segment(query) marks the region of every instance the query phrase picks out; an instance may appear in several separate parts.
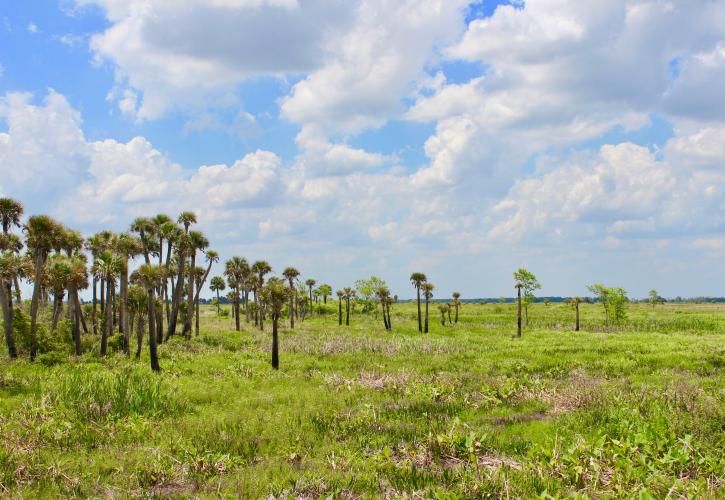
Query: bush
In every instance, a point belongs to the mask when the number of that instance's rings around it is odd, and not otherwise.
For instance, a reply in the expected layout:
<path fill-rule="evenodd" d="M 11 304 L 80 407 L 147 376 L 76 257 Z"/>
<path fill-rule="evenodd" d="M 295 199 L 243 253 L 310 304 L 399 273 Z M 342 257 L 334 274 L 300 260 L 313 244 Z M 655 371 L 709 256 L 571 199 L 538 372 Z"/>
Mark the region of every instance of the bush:
<path fill-rule="evenodd" d="M 66 320 L 59 321 L 55 331 L 51 331 L 50 326 L 39 317 L 36 327 L 37 349 L 39 354 L 57 351 L 68 353 L 73 344 L 70 322 Z M 18 348 L 22 352 L 30 352 L 30 335 L 31 319 L 29 314 L 20 309 L 14 310 L 13 327 Z"/>

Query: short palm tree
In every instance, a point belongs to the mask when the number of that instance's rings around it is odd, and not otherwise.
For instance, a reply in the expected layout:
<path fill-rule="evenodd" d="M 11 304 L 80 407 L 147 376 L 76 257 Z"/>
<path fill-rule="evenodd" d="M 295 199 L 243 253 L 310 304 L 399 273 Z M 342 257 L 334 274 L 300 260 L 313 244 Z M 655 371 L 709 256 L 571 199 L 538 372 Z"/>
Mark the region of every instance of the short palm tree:
<path fill-rule="evenodd" d="M 29 218 L 24 228 L 28 250 L 34 255 L 34 261 L 35 270 L 33 292 L 31 304 L 30 355 L 30 360 L 34 362 L 37 352 L 37 318 L 43 284 L 43 274 L 47 258 L 50 251 L 57 246 L 57 242 L 62 228 L 60 224 L 48 216 L 38 215 Z"/>
<path fill-rule="evenodd" d="M 429 333 L 429 304 L 430 300 L 433 296 L 434 285 L 426 282 L 421 287 L 424 295 L 425 301 L 425 314 L 424 333 Z"/>
<path fill-rule="evenodd" d="M 10 298 L 7 294 L 7 284 L 11 283 L 19 276 L 29 275 L 32 270 L 32 265 L 29 259 L 20 256 L 10 251 L 4 251 L 0 256 L 0 301 L 2 309 L 5 338 L 9 356 L 12 359 L 17 357 L 17 350 L 15 343 L 13 326 L 14 312 L 10 302 Z"/>
<path fill-rule="evenodd" d="M 141 354 L 144 329 L 144 322 L 148 309 L 147 305 L 148 297 L 146 289 L 139 284 L 129 285 L 128 296 L 128 306 L 131 322 L 130 334 L 132 333 L 135 323 L 137 342 L 135 356 L 138 360 Z M 138 273 L 134 273 L 137 283 L 139 278 Z"/>
<path fill-rule="evenodd" d="M 200 302 L 200 293 L 211 271 L 212 266 L 219 261 L 219 256 L 217 252 L 213 250 L 207 250 L 205 253 L 205 259 L 207 263 L 207 268 L 201 273 L 196 285 L 196 292 L 194 300 L 196 311 L 195 334 L 199 336 L 199 324 L 200 320 L 199 316 Z"/>
<path fill-rule="evenodd" d="M 377 289 L 376 294 L 381 304 L 382 313 L 384 324 L 386 331 L 392 330 L 392 325 L 390 319 L 390 305 L 392 302 L 390 295 L 389 289 L 384 286 Z"/>
<path fill-rule="evenodd" d="M 236 325 L 236 330 L 240 332 L 240 289 L 251 271 L 248 263 L 246 259 L 241 257 L 236 256 L 226 261 L 224 274 L 230 287 L 233 291 L 233 314 Z"/>
<path fill-rule="evenodd" d="M 156 305 L 155 290 L 163 278 L 163 271 L 159 266 L 144 264 L 137 269 L 138 281 L 146 289 L 147 295 L 147 316 L 149 327 L 149 339 L 150 361 L 151 367 L 153 371 L 160 371 L 157 347 L 157 340 L 156 331 L 154 323 L 156 314 Z"/>
<path fill-rule="evenodd" d="M 417 310 L 418 328 L 419 332 L 423 332 L 421 314 L 421 288 L 423 284 L 427 281 L 427 276 L 423 273 L 416 272 L 411 274 L 410 280 L 416 290 L 417 296 Z"/>
<path fill-rule="evenodd" d="M 263 330 L 264 312 L 261 301 L 259 300 L 261 291 L 264 284 L 264 276 L 272 271 L 271 265 L 265 260 L 255 261 L 251 268 L 252 272 L 257 278 L 254 284 L 255 294 L 255 325 L 261 326 L 259 327 Z"/>
<path fill-rule="evenodd" d="M 457 324 L 458 322 L 458 318 L 459 308 L 461 304 L 460 298 L 461 294 L 455 291 L 452 295 L 453 299 L 452 303 L 455 309 L 455 316 L 454 323 Z"/>
<path fill-rule="evenodd" d="M 306 279 L 305 283 L 309 290 L 309 298 L 310 304 L 312 304 L 313 296 L 312 290 L 316 283 L 316 280 L 312 279 Z M 312 306 L 313 305 L 309 306 L 312 307 Z"/>
<path fill-rule="evenodd" d="M 279 320 L 284 306 L 288 299 L 290 291 L 285 282 L 279 278 L 272 278 L 262 289 L 260 300 L 269 307 L 273 325 L 272 334 L 273 338 L 272 343 L 272 365 L 273 369 L 279 369 L 279 351 L 278 332 Z"/>
<path fill-rule="evenodd" d="M 353 289 L 348 287 L 344 289 L 344 297 L 346 301 L 346 326 L 350 326 L 350 303 L 356 296 L 356 291 Z"/>
<path fill-rule="evenodd" d="M 282 274 L 288 282 L 290 291 L 294 292 L 295 288 L 295 280 L 299 277 L 300 273 L 296 268 L 292 267 L 288 267 L 284 269 Z M 295 308 L 295 293 L 290 293 L 289 296 L 289 303 L 288 308 L 290 320 L 290 327 L 294 330 Z"/>
<path fill-rule="evenodd" d="M 224 278 L 216 276 L 211 279 L 210 284 L 210 289 L 216 293 L 217 303 L 217 315 L 220 316 L 220 292 L 225 290 L 226 284 Z"/>
<path fill-rule="evenodd" d="M 187 293 L 187 311 L 183 334 L 189 338 L 191 337 L 195 306 L 195 286 L 194 284 L 196 276 L 195 270 L 196 268 L 196 259 L 197 251 L 206 249 L 209 245 L 209 241 L 200 231 L 188 231 L 189 243 L 190 262 Z"/>
<path fill-rule="evenodd" d="M 440 316 L 441 325 L 445 327 L 446 321 L 446 315 L 450 313 L 450 307 L 446 304 L 439 304 L 438 307 L 441 317 Z"/>

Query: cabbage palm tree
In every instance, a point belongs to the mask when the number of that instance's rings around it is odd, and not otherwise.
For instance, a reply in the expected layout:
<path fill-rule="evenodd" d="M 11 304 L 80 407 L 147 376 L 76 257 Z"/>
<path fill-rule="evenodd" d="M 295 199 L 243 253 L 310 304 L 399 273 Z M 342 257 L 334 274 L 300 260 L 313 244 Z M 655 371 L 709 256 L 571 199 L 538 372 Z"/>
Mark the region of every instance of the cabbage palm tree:
<path fill-rule="evenodd" d="M 461 302 L 460 300 L 461 294 L 457 292 L 452 293 L 453 301 L 452 305 L 454 306 L 455 310 L 455 316 L 454 323 L 457 324 L 458 320 L 459 306 L 460 308 Z"/>
<path fill-rule="evenodd" d="M 156 330 L 154 325 L 156 313 L 156 305 L 155 290 L 163 278 L 163 270 L 158 266 L 143 264 L 137 271 L 139 281 L 147 292 L 147 317 L 149 325 L 149 339 L 150 361 L 151 367 L 153 371 L 160 371 L 157 347 L 157 341 Z"/>
<path fill-rule="evenodd" d="M 323 298 L 323 303 L 326 304 L 327 302 L 327 297 L 331 296 L 332 294 L 332 287 L 328 284 L 322 284 L 318 289 Z"/>
<path fill-rule="evenodd" d="M 39 215 L 30 217 L 24 228 L 26 235 L 26 244 L 34 259 L 35 270 L 33 292 L 31 304 L 30 360 L 34 362 L 37 352 L 37 317 L 43 285 L 43 273 L 49 252 L 56 247 L 59 234 L 61 230 L 61 225 L 48 216 Z"/>
<path fill-rule="evenodd" d="M 133 334 L 134 322 L 136 330 L 137 344 L 135 355 L 136 359 L 140 358 L 142 347 L 142 343 L 144 331 L 144 319 L 148 309 L 147 306 L 148 297 L 147 292 L 140 284 L 132 284 L 128 290 L 128 301 L 127 303 L 130 316 L 130 326 L 129 333 Z M 131 281 L 138 281 L 138 273 L 134 273 L 135 280 Z"/>
<path fill-rule="evenodd" d="M 89 277 L 86 254 L 78 253 L 70 257 L 71 273 L 69 283 L 69 305 L 73 312 L 72 325 L 72 330 L 76 355 L 81 355 L 81 340 L 80 327 L 83 323 L 84 332 L 88 333 L 82 313 L 78 290 L 83 290 L 89 286 L 88 278 Z"/>
<path fill-rule="evenodd" d="M 200 292 L 207 280 L 213 265 L 219 261 L 219 256 L 217 252 L 213 250 L 207 250 L 205 253 L 206 257 L 207 267 L 200 275 L 200 279 L 197 282 L 195 299 L 194 299 L 196 311 L 196 315 L 195 332 L 198 337 L 199 334 L 199 324 L 200 320 L 199 316 L 200 308 Z"/>
<path fill-rule="evenodd" d="M 355 298 L 357 292 L 353 289 L 348 287 L 344 289 L 344 295 L 346 302 L 346 326 L 350 326 L 350 304 L 351 300 Z"/>
<path fill-rule="evenodd" d="M 29 259 L 20 256 L 10 251 L 4 251 L 0 256 L 0 301 L 2 309 L 5 339 L 10 359 L 17 358 L 17 350 L 15 344 L 13 325 L 14 313 L 9 297 L 7 297 L 7 284 L 11 283 L 19 276 L 29 275 L 32 270 L 32 265 Z"/>
<path fill-rule="evenodd" d="M 257 279 L 255 285 L 255 325 L 259 325 L 261 330 L 263 326 L 263 310 L 259 295 L 264 285 L 264 276 L 272 271 L 270 264 L 267 261 L 261 260 L 255 262 L 252 266 L 252 273 L 256 275 Z"/>
<path fill-rule="evenodd" d="M 0 198 L 0 219 L 2 226 L 3 236 L 7 239 L 9 239 L 10 235 L 9 231 L 12 226 L 20 227 L 20 222 L 24 209 L 21 203 L 13 199 L 4 197 L 6 198 Z M 17 282 L 18 278 L 17 277 L 5 284 L 5 286 L 10 308 L 12 309 L 12 288 L 14 282 L 18 291 L 19 291 L 19 285 Z"/>
<path fill-rule="evenodd" d="M 216 293 L 217 303 L 217 315 L 220 316 L 220 292 L 226 289 L 226 285 L 225 280 L 220 276 L 216 276 L 211 279 L 210 284 L 210 289 Z"/>
<path fill-rule="evenodd" d="M 522 337 L 522 310 L 521 295 L 521 291 L 523 287 L 523 283 L 518 282 L 514 285 L 517 290 L 517 337 Z"/>
<path fill-rule="evenodd" d="M 235 256 L 225 262 L 225 269 L 224 274 L 227 278 L 227 282 L 235 294 L 233 297 L 233 311 L 235 320 L 236 330 L 240 332 L 240 288 L 244 283 L 250 272 L 250 266 L 245 258 Z"/>
<path fill-rule="evenodd" d="M 51 317 L 51 331 L 55 330 L 61 314 L 66 290 L 68 288 L 72 272 L 69 259 L 61 254 L 56 254 L 49 257 L 47 262 L 43 280 L 44 284 L 54 296 L 53 305 L 53 309 Z"/>
<path fill-rule="evenodd" d="M 383 286 L 378 288 L 376 292 L 377 296 L 380 301 L 385 329 L 389 332 L 392 328 L 389 315 L 390 297 L 390 293 L 388 287 Z"/>
<path fill-rule="evenodd" d="M 442 326 L 445 326 L 446 322 L 446 315 L 450 313 L 450 309 L 449 305 L 445 304 L 439 304 L 438 307 L 439 311 L 441 315 L 440 321 Z"/>
<path fill-rule="evenodd" d="M 310 307 L 312 307 L 312 303 L 313 299 L 312 289 L 316 283 L 316 280 L 312 279 L 308 279 L 304 282 L 309 289 L 309 295 Z"/>
<path fill-rule="evenodd" d="M 195 294 L 196 262 L 197 251 L 206 249 L 209 245 L 209 241 L 200 231 L 190 231 L 188 234 L 190 242 L 189 250 L 190 256 L 190 263 L 187 295 L 187 308 L 186 321 L 184 326 L 183 333 L 187 338 L 191 337 L 192 326 L 194 317 L 195 305 Z"/>
<path fill-rule="evenodd" d="M 426 282 L 427 283 L 423 283 L 422 288 L 425 300 L 425 312 L 424 333 L 429 333 L 429 304 L 430 300 L 433 296 L 434 285 Z"/>
<path fill-rule="evenodd" d="M 427 276 L 423 273 L 416 272 L 411 274 L 410 280 L 416 290 L 417 296 L 417 310 L 418 328 L 419 332 L 423 332 L 421 314 L 421 288 L 423 284 L 427 281 Z"/>
<path fill-rule="evenodd" d="M 197 217 L 195 213 L 188 211 L 183 211 L 179 216 L 177 220 L 178 223 L 183 225 L 185 234 L 188 234 L 190 226 L 197 223 Z"/>
<path fill-rule="evenodd" d="M 279 368 L 279 349 L 278 334 L 279 320 L 285 303 L 287 302 L 290 291 L 285 282 L 279 278 L 271 278 L 267 284 L 262 289 L 260 303 L 264 303 L 269 307 L 273 326 L 272 333 L 272 366 L 275 370 Z"/>
<path fill-rule="evenodd" d="M 294 292 L 295 288 L 295 280 L 299 277 L 300 273 L 296 268 L 292 267 L 288 267 L 284 269 L 282 274 L 288 282 L 290 291 Z M 296 293 L 289 293 L 289 303 L 288 308 L 289 312 L 290 322 L 291 329 L 294 329 L 295 307 L 295 300 L 294 300 Z"/>
<path fill-rule="evenodd" d="M 119 317 L 120 329 L 124 337 L 123 346 L 125 354 L 130 355 L 130 324 L 128 316 L 128 302 L 129 268 L 129 260 L 143 252 L 143 246 L 140 239 L 128 233 L 121 233 L 116 240 L 115 250 L 121 260 L 120 287 L 120 312 Z"/>
<path fill-rule="evenodd" d="M 173 287 L 173 293 L 169 323 L 166 336 L 167 339 L 175 334 L 178 319 L 179 309 L 183 293 L 183 282 L 185 271 L 187 253 L 192 244 L 188 234 L 179 234 L 176 239 L 175 248 L 176 246 L 177 276 L 176 284 Z"/>
<path fill-rule="evenodd" d="M 173 251 L 178 238 L 182 231 L 173 221 L 163 222 L 157 230 L 160 242 L 166 241 L 166 258 L 164 266 L 164 278 L 162 284 L 162 297 L 165 307 L 166 320 L 169 321 L 171 313 L 170 309 L 169 290 L 169 281 L 171 284 L 171 293 L 173 296 L 174 286 L 173 278 L 175 274 L 172 270 L 171 260 Z M 157 326 L 157 331 L 160 329 Z"/>
<path fill-rule="evenodd" d="M 107 355 L 107 344 L 109 335 L 112 333 L 112 323 L 113 317 L 111 303 L 112 305 L 112 289 L 114 289 L 116 280 L 122 272 L 123 262 L 121 258 L 109 251 L 104 251 L 99 255 L 97 263 L 98 270 L 105 280 L 105 285 L 106 307 L 104 313 L 104 318 L 101 341 L 101 356 Z"/>
<path fill-rule="evenodd" d="M 338 314 L 339 322 L 339 326 L 342 326 L 342 304 L 345 294 L 345 292 L 341 290 L 337 290 L 336 294 L 338 298 L 338 308 L 339 316 Z"/>
<path fill-rule="evenodd" d="M 150 247 L 153 243 L 155 247 L 155 237 L 154 232 L 156 227 L 153 221 L 146 217 L 138 217 L 131 225 L 131 231 L 137 232 L 142 243 L 142 251 L 146 264 L 150 264 Z"/>

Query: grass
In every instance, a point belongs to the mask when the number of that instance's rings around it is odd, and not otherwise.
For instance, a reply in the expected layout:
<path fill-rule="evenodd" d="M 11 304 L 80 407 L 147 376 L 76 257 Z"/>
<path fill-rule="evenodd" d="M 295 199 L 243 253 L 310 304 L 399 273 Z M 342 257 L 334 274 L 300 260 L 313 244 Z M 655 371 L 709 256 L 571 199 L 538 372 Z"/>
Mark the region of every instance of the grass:
<path fill-rule="evenodd" d="M 281 333 L 281 368 L 277 373 L 270 368 L 271 334 L 243 323 L 244 332 L 234 332 L 231 318 L 217 319 L 214 307 L 202 308 L 202 335 L 190 341 L 175 339 L 160 348 L 162 375 L 150 373 L 147 356 L 137 363 L 117 352 L 101 360 L 94 352 L 95 338 L 83 339 L 92 351 L 79 357 L 53 355 L 54 363 L 9 362 L 0 351 L 0 496 L 41 497 L 63 496 L 254 497 L 424 497 L 428 498 L 517 497 L 725 497 L 725 385 L 722 371 L 725 358 L 725 308 L 721 305 L 629 306 L 629 320 L 615 329 L 605 326 L 599 305 L 582 305 L 582 332 L 572 332 L 572 309 L 560 304 L 532 305 L 530 325 L 521 339 L 511 338 L 515 328 L 514 305 L 464 305 L 458 325 L 442 327 L 433 315 L 430 335 L 417 334 L 413 303 L 393 307 L 394 333 L 385 333 L 381 319 L 355 314 L 350 328 L 337 326 L 336 308 Z"/>

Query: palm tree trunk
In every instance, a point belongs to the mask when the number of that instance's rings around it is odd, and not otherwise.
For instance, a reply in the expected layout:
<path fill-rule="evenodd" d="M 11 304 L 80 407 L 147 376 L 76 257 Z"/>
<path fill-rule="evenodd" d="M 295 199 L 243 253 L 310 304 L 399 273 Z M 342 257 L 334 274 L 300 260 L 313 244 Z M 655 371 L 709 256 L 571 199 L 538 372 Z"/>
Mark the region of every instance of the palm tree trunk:
<path fill-rule="evenodd" d="M 390 306 L 389 304 L 385 307 L 387 308 L 388 322 L 389 330 L 392 331 L 392 326 L 391 313 Z"/>
<path fill-rule="evenodd" d="M 349 326 L 350 314 L 350 300 L 348 299 L 346 299 L 346 326 Z"/>
<path fill-rule="evenodd" d="M 233 304 L 235 316 L 235 323 L 236 331 L 240 331 L 241 327 L 240 326 L 240 296 L 239 287 L 235 287 L 235 291 Z"/>
<path fill-rule="evenodd" d="M 418 326 L 419 332 L 423 332 L 422 323 L 421 307 L 420 294 L 420 287 L 416 285 L 417 293 L 417 306 L 418 322 Z"/>
<path fill-rule="evenodd" d="M 383 319 L 386 332 L 389 328 L 388 321 L 385 309 L 385 305 L 383 302 L 382 305 L 381 303 Z"/>
<path fill-rule="evenodd" d="M 195 302 L 196 313 L 195 316 L 195 334 L 198 338 L 200 331 L 200 303 L 198 291 Z"/>
<path fill-rule="evenodd" d="M 88 335 L 89 331 L 83 313 L 82 307 L 77 288 L 75 288 L 74 291 L 75 298 L 75 302 L 78 307 L 78 317 L 84 333 Z"/>
<path fill-rule="evenodd" d="M 130 338 L 129 329 L 128 306 L 128 259 L 124 259 L 122 266 L 122 273 L 120 287 L 120 329 L 123 334 L 123 350 L 126 355 L 130 355 L 130 347 L 129 342 Z"/>
<path fill-rule="evenodd" d="M 458 322 L 458 318 L 459 306 L 457 303 L 455 306 L 455 324 L 459 323 Z"/>
<path fill-rule="evenodd" d="M 424 329 L 424 333 L 429 333 L 429 300 L 426 296 L 425 303 L 425 316 Z"/>
<path fill-rule="evenodd" d="M 100 311 L 103 317 L 105 317 L 105 279 L 101 276 L 100 283 Z"/>
<path fill-rule="evenodd" d="M 276 371 L 279 367 L 278 339 L 278 314 L 273 314 L 272 318 L 273 324 L 273 332 L 272 339 L 273 337 L 272 348 L 272 366 Z"/>
<path fill-rule="evenodd" d="M 37 316 L 41 298 L 41 294 L 42 284 L 41 280 L 43 269 L 45 265 L 46 255 L 45 251 L 38 251 L 37 253 L 35 265 L 35 272 L 33 292 L 31 303 L 31 309 L 30 313 L 31 317 L 30 342 L 30 361 L 34 361 L 37 353 Z"/>
<path fill-rule="evenodd" d="M 521 289 L 517 287 L 517 336 L 520 337 L 522 336 L 522 318 L 521 295 Z"/>
<path fill-rule="evenodd" d="M 80 356 L 81 352 L 81 334 L 80 330 L 82 314 L 81 312 L 80 303 L 78 296 L 76 287 L 72 284 L 68 291 L 69 302 L 69 306 L 72 307 L 73 311 L 72 331 L 73 335 L 75 351 L 76 356 Z"/>
<path fill-rule="evenodd" d="M 342 299 L 341 297 L 338 301 L 339 311 L 339 326 L 342 326 Z"/>
<path fill-rule="evenodd" d="M 220 313 L 220 297 L 218 288 L 216 292 L 217 298 L 217 314 L 219 317 Z"/>
<path fill-rule="evenodd" d="M 155 305 L 155 295 L 154 288 L 148 288 L 148 311 L 149 333 L 150 362 L 152 370 L 157 372 L 160 371 L 157 348 L 157 341 L 155 325 L 156 308 Z"/>
<path fill-rule="evenodd" d="M 448 318 L 448 322 L 449 324 L 453 324 L 452 320 L 451 319 L 451 313 L 450 306 L 447 311 Z"/>
<path fill-rule="evenodd" d="M 19 306 L 22 307 L 23 303 L 22 299 L 22 295 L 18 277 L 16 276 L 14 279 L 15 292 L 16 296 L 16 301 Z"/>
<path fill-rule="evenodd" d="M 580 316 L 579 305 L 578 301 L 575 305 L 576 312 L 576 316 L 575 331 L 580 331 Z"/>
<path fill-rule="evenodd" d="M 174 291 L 174 285 L 173 278 L 169 276 L 169 272 L 173 245 L 170 239 L 167 243 L 167 252 L 165 268 L 165 273 L 163 283 L 163 298 L 165 306 L 167 324 L 170 320 L 170 315 L 171 315 L 169 303 L 169 298 L 168 289 L 169 281 L 171 282 L 172 296 Z"/>
<path fill-rule="evenodd" d="M 191 338 L 191 333 L 194 315 L 194 280 L 196 257 L 196 251 L 193 250 L 190 257 L 190 267 L 189 272 L 188 287 L 187 291 L 188 295 L 187 300 L 187 308 L 186 321 L 184 326 L 183 333 L 187 338 Z"/>
<path fill-rule="evenodd" d="M 98 332 L 97 327 L 97 278 L 94 273 L 92 284 L 92 316 L 93 334 L 97 335 Z"/>
<path fill-rule="evenodd" d="M 110 279 L 106 279 L 106 290 L 105 294 L 106 298 L 106 303 L 102 333 L 101 344 L 101 356 L 105 356 L 107 352 L 107 345 L 108 337 L 112 331 L 112 307 L 110 306 L 111 302 L 111 293 L 112 283 Z"/>
<path fill-rule="evenodd" d="M 181 299 L 181 294 L 183 283 L 183 278 L 185 263 L 186 260 L 183 252 L 179 252 L 179 266 L 176 284 L 173 291 L 172 310 L 167 332 L 166 339 L 175 334 L 176 324 L 178 320 L 179 306 Z"/>
<path fill-rule="evenodd" d="M 0 288 L 0 301 L 2 304 L 2 309 L 4 328 L 5 338 L 9 356 L 12 359 L 17 358 L 17 350 L 15 344 L 13 325 L 14 312 L 8 299 L 5 285 L 3 284 Z"/>
<path fill-rule="evenodd" d="M 135 356 L 138 360 L 141 354 L 143 337 L 144 333 L 144 323 L 143 319 L 144 319 L 143 315 L 139 310 L 137 321 L 137 332 L 136 330 L 137 338 L 137 347 Z"/>
<path fill-rule="evenodd" d="M 294 329 L 294 315 L 295 317 L 294 310 L 294 293 L 292 293 L 290 293 L 289 302 L 289 311 L 290 323 L 291 329 Z M 294 288 L 293 285 L 292 280 L 290 280 L 290 291 L 294 292 Z"/>
<path fill-rule="evenodd" d="M 62 311 L 62 303 L 64 294 L 59 293 L 55 293 L 54 296 L 52 317 L 51 324 L 51 331 L 55 331 L 58 322 Z"/>

